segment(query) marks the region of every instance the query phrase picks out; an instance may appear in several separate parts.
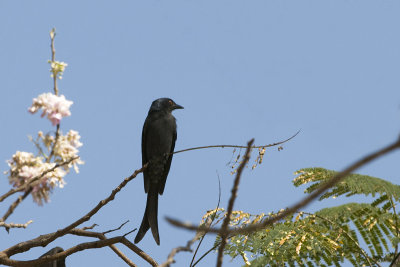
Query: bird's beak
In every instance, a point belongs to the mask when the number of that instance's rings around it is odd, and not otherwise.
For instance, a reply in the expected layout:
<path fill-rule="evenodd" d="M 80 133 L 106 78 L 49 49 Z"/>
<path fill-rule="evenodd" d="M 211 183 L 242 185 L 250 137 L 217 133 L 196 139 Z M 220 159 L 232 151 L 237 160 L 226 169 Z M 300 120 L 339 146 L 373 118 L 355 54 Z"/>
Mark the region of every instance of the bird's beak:
<path fill-rule="evenodd" d="M 175 109 L 184 109 L 184 107 L 175 103 L 174 107 L 172 108 Z"/>

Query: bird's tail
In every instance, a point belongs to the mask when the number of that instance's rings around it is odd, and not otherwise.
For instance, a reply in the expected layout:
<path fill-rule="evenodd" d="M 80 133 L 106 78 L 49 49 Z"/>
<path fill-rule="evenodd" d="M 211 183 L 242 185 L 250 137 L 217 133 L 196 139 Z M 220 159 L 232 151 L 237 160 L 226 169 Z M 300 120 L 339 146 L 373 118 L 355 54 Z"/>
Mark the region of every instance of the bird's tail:
<path fill-rule="evenodd" d="M 159 187 L 154 186 L 150 186 L 149 191 L 147 195 L 147 200 L 146 207 L 142 222 L 134 241 L 136 243 L 140 242 L 141 240 L 149 229 L 151 228 L 152 234 L 157 244 L 160 245 L 159 233 L 158 228 L 158 190 L 155 190 Z"/>

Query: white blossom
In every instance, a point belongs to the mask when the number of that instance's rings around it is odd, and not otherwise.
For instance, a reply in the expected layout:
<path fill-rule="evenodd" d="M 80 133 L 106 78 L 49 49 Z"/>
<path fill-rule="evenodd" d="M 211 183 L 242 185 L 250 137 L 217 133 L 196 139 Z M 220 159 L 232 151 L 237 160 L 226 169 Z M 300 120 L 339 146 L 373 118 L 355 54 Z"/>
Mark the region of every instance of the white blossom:
<path fill-rule="evenodd" d="M 78 157 L 79 150 L 77 149 L 82 146 L 79 133 L 71 129 L 65 136 L 60 132 L 56 145 L 54 145 L 55 139 L 52 135 L 46 134 L 39 132 L 37 142 L 42 142 L 49 152 L 53 149 L 52 157 L 50 158 L 41 150 L 43 157 L 35 155 L 31 153 L 21 151 L 17 151 L 7 163 L 10 169 L 8 170 L 10 184 L 16 189 L 27 184 L 26 190 L 31 189 L 31 194 L 35 202 L 40 205 L 44 202 L 48 202 L 50 194 L 55 187 L 63 188 L 66 183 L 64 179 L 65 175 L 69 172 L 72 167 L 79 173 L 78 165 L 85 163 Z M 44 156 L 48 161 L 52 160 L 54 162 L 48 162 L 44 161 Z M 70 161 L 67 165 L 63 163 Z M 56 167 L 57 164 L 62 165 Z"/>
<path fill-rule="evenodd" d="M 66 99 L 64 95 L 58 96 L 51 93 L 44 93 L 35 98 L 34 97 L 31 107 L 27 110 L 32 114 L 36 113 L 41 108 L 43 112 L 40 117 L 47 115 L 47 118 L 51 121 L 54 126 L 59 124 L 62 118 L 72 115 L 69 109 L 73 102 Z"/>

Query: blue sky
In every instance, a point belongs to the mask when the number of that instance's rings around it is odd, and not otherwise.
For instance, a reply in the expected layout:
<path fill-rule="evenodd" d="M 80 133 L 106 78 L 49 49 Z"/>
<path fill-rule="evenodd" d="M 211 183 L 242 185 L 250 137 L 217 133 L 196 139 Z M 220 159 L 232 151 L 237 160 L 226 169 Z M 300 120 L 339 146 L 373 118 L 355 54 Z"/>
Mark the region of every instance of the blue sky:
<path fill-rule="evenodd" d="M 86 163 L 79 174 L 72 173 L 66 177 L 67 186 L 63 189 L 56 189 L 49 204 L 39 207 L 28 198 L 8 220 L 14 222 L 35 221 L 27 229 L 1 233 L 0 249 L 65 226 L 83 215 L 109 194 L 121 181 L 141 165 L 141 129 L 151 102 L 158 97 L 169 97 L 186 108 L 175 112 L 178 125 L 177 150 L 201 145 L 224 144 L 244 144 L 254 136 L 256 144 L 268 144 L 287 138 L 301 128 L 301 134 L 284 146 L 284 150 L 278 152 L 276 148 L 267 150 L 263 164 L 253 171 L 245 170 L 234 209 L 256 213 L 275 211 L 290 205 L 303 196 L 302 189 L 292 187 L 293 172 L 304 167 L 322 167 L 339 170 L 365 154 L 377 149 L 394 140 L 399 135 L 400 95 L 400 47 L 399 24 L 400 2 L 396 1 L 336 1 L 67 1 L 0 1 L 0 100 L 0 121 L 2 126 L 0 146 L 0 170 L 7 170 L 6 160 L 17 150 L 36 151 L 26 136 L 54 130 L 48 121 L 27 112 L 33 98 L 53 89 L 47 61 L 50 57 L 49 30 L 56 26 L 56 58 L 69 64 L 59 85 L 61 93 L 74 102 L 71 108 L 72 116 L 62 120 L 61 128 L 65 133 L 70 129 L 78 130 L 82 137 L 81 157 Z M 164 194 L 160 199 L 159 212 L 161 246 L 157 247 L 149 232 L 139 246 L 161 263 L 165 260 L 172 247 L 186 244 L 193 234 L 170 226 L 163 218 L 169 216 L 196 223 L 206 211 L 215 207 L 218 197 L 217 172 L 220 176 L 222 188 L 221 204 L 226 207 L 233 179 L 226 164 L 231 159 L 232 149 L 202 150 L 177 154 L 174 158 Z M 97 223 L 99 232 L 115 227 L 130 219 L 125 232 L 140 225 L 145 205 L 142 175 L 126 187 L 111 204 L 100 211 L 88 224 Z M 68 266 L 124 266 L 123 262 L 108 248 L 75 254 L 67 259 Z M 398 183 L 399 151 L 362 168 L 359 172 Z M 76 237 L 64 237 L 53 244 L 65 248 L 90 240 Z M 37 248 L 17 257 L 27 259 L 41 255 L 48 248 Z M 338 199 L 322 203 L 314 203 L 306 209 L 313 210 L 343 202 Z M 186 266 L 192 257 L 187 252 L 177 255 L 177 266 Z M 0 182 L 1 192 L 10 189 L 5 174 Z M 215 264 L 215 254 L 209 256 L 201 267 Z M 141 267 L 144 263 L 138 257 L 123 249 Z M 241 260 L 230 262 L 227 257 L 224 266 L 237 266 Z M 213 242 L 210 237 L 202 249 L 206 251 Z"/>

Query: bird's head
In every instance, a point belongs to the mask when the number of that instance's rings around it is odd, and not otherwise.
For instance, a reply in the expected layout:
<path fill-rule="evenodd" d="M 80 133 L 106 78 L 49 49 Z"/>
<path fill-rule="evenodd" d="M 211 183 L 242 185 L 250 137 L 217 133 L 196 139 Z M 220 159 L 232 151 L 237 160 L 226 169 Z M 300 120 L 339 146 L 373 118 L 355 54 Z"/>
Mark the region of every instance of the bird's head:
<path fill-rule="evenodd" d="M 168 98 L 160 98 L 153 101 L 151 106 L 149 112 L 158 111 L 172 112 L 173 110 L 178 109 L 183 109 L 183 107 L 175 103 L 172 99 Z"/>

